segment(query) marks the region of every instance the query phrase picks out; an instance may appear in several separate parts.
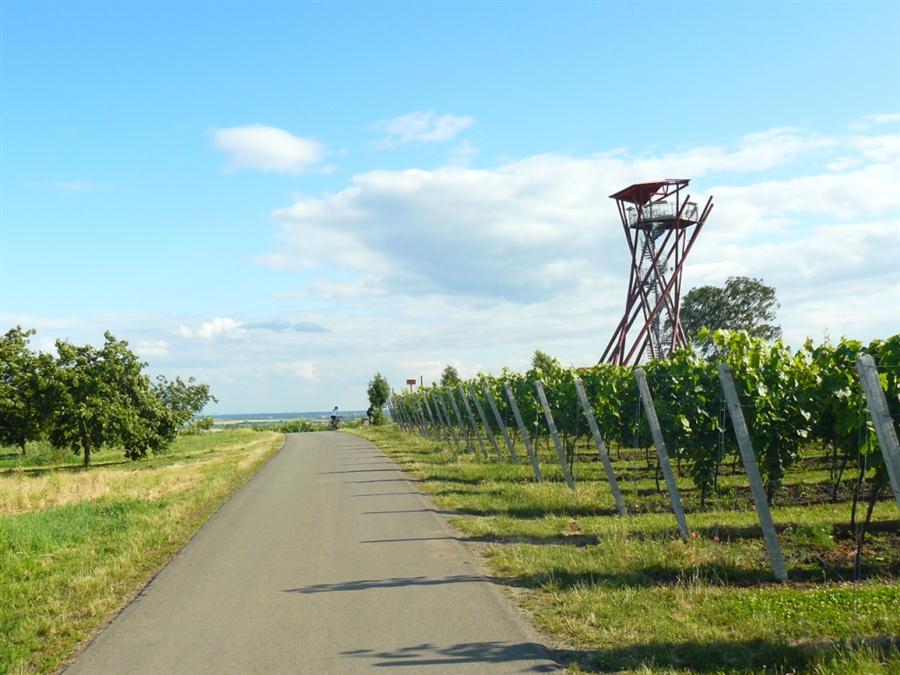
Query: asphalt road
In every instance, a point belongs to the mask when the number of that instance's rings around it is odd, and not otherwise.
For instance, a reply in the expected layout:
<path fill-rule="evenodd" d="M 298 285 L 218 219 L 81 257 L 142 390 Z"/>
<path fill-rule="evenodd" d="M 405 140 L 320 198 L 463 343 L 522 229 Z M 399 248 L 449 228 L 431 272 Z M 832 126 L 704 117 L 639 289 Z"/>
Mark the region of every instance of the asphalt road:
<path fill-rule="evenodd" d="M 67 673 L 346 673 L 397 668 L 407 673 L 473 673 L 548 672 L 558 669 L 500 590 L 478 574 L 476 564 L 433 507 L 388 457 L 371 444 L 346 433 L 320 432 L 289 435 L 283 449 L 227 502 L 127 608 L 83 651 Z"/>

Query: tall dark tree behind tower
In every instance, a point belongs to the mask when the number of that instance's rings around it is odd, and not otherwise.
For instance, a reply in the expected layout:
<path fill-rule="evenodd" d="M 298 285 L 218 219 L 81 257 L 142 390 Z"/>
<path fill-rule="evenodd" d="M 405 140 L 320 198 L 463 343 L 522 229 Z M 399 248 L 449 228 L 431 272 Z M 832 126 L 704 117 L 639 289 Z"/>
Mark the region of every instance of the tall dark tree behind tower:
<path fill-rule="evenodd" d="M 774 323 L 779 305 L 774 287 L 766 285 L 761 279 L 739 276 L 727 278 L 724 286 L 703 286 L 692 289 L 683 297 L 680 318 L 685 332 L 694 345 L 705 353 L 713 347 L 709 341 L 697 342 L 696 335 L 702 328 L 736 330 L 746 330 L 751 336 L 772 340 L 781 336 L 781 327 Z"/>

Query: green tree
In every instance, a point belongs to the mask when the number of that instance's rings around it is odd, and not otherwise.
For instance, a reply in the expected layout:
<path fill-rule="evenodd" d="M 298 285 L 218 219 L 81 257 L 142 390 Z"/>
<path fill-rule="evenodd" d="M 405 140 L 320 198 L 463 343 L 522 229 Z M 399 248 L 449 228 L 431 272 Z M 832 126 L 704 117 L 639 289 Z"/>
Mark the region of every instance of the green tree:
<path fill-rule="evenodd" d="M 550 373 L 560 369 L 561 365 L 558 359 L 540 350 L 536 350 L 533 355 L 531 363 L 534 370 Z"/>
<path fill-rule="evenodd" d="M 683 297 L 680 313 L 680 320 L 686 335 L 701 352 L 709 353 L 715 349 L 710 338 L 698 339 L 697 334 L 704 328 L 709 329 L 709 336 L 716 330 L 744 331 L 752 337 L 772 341 L 781 336 L 780 327 L 774 324 L 776 311 L 779 307 L 774 288 L 766 285 L 761 279 L 744 277 L 729 277 L 723 287 L 703 286 L 692 289 Z"/>
<path fill-rule="evenodd" d="M 57 341 L 57 376 L 54 383 L 53 412 L 49 435 L 50 441 L 55 447 L 66 448 L 83 455 L 85 467 L 90 465 L 92 451 L 107 445 L 121 445 L 129 458 L 136 459 L 152 452 L 163 452 L 175 437 L 179 418 L 155 393 L 148 377 L 142 372 L 145 365 L 128 347 L 127 342 L 118 340 L 107 331 L 103 347 L 98 349 L 90 345 L 78 346 L 62 340 Z"/>
<path fill-rule="evenodd" d="M 369 383 L 367 389 L 368 399 L 370 404 L 374 409 L 374 424 L 381 424 L 383 419 L 382 410 L 390 395 L 390 388 L 387 379 L 378 371 Z"/>
<path fill-rule="evenodd" d="M 441 375 L 440 385 L 443 387 L 456 387 L 460 380 L 459 374 L 456 368 L 451 365 L 447 365 Z"/>
<path fill-rule="evenodd" d="M 17 446 L 25 455 L 27 442 L 40 438 L 45 430 L 45 422 L 49 413 L 49 395 L 54 369 L 54 359 L 48 354 L 34 354 L 29 348 L 29 338 L 36 332 L 16 326 L 8 331 L 0 340 L 0 442 Z"/>
<path fill-rule="evenodd" d="M 217 402 L 216 398 L 210 394 L 208 385 L 199 383 L 195 384 L 195 380 L 192 376 L 185 381 L 178 377 L 171 381 L 160 375 L 153 387 L 153 391 L 163 404 L 167 406 L 175 416 L 179 424 L 186 424 L 210 402 Z"/>

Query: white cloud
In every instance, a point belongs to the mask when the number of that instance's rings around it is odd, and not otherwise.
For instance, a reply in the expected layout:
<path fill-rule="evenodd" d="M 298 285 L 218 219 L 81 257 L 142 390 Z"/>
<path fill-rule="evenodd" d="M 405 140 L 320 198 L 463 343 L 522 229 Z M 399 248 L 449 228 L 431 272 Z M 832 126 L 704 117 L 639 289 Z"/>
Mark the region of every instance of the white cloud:
<path fill-rule="evenodd" d="M 286 372 L 300 379 L 312 382 L 318 379 L 317 373 L 314 363 L 310 361 L 288 361 L 290 362 L 278 363 L 273 366 L 274 370 Z"/>
<path fill-rule="evenodd" d="M 669 176 L 693 176 L 689 191 L 698 202 L 713 193 L 717 205 L 689 260 L 685 277 L 686 288 L 702 283 L 722 283 L 731 273 L 758 276 L 777 287 L 782 303 L 781 320 L 786 335 L 796 343 L 807 334 L 844 333 L 867 337 L 897 331 L 900 208 L 900 158 L 878 136 L 819 137 L 794 128 L 744 136 L 733 146 L 690 148 L 679 153 L 633 156 L 621 150 L 584 157 L 540 154 L 484 170 L 449 165 L 435 170 L 373 171 L 356 176 L 347 188 L 319 198 L 307 197 L 272 214 L 279 226 L 279 263 L 283 266 L 294 260 L 321 274 L 307 286 L 307 297 L 330 300 L 345 308 L 390 303 L 389 314 L 410 338 L 409 349 L 425 358 L 431 349 L 449 351 L 458 357 L 480 340 L 484 350 L 521 338 L 533 352 L 534 347 L 567 349 L 568 340 L 586 354 L 584 335 L 595 335 L 597 357 L 622 308 L 629 261 L 611 193 L 627 184 Z M 885 290 L 889 312 L 842 312 L 841 306 L 864 306 L 853 298 L 865 287 L 860 279 Z M 805 170 L 786 174 L 784 167 L 802 162 Z M 473 363 L 498 364 L 473 352 Z M 354 331 L 366 331 L 365 321 L 356 322 Z M 332 279 L 334 266 L 342 272 Z"/>
<path fill-rule="evenodd" d="M 470 164 L 475 157 L 479 153 L 479 149 L 472 144 L 467 138 L 449 150 L 448 157 L 449 163 L 453 165 L 459 165 L 466 166 Z"/>
<path fill-rule="evenodd" d="M 900 122 L 900 113 L 881 113 L 866 116 L 855 122 L 850 127 L 855 131 L 865 131 L 875 126 L 897 123 Z"/>
<path fill-rule="evenodd" d="M 163 358 L 168 356 L 170 352 L 169 343 L 164 340 L 140 340 L 135 346 L 135 351 L 143 358 L 149 359 L 158 358 Z"/>
<path fill-rule="evenodd" d="M 864 136 L 855 136 L 851 138 L 851 145 L 860 152 L 864 158 L 877 162 L 882 162 L 889 161 L 900 156 L 900 134 L 887 134 L 875 136 L 870 135 Z"/>
<path fill-rule="evenodd" d="M 324 155 L 323 147 L 315 140 L 296 136 L 282 129 L 258 124 L 213 130 L 213 146 L 226 153 L 228 161 L 225 167 L 227 171 L 235 171 L 241 169 L 252 169 L 261 171 L 285 173 L 298 173 L 321 161 Z"/>
<path fill-rule="evenodd" d="M 183 338 L 211 341 L 222 338 L 231 339 L 242 337 L 246 333 L 242 322 L 236 320 L 228 317 L 215 317 L 203 323 L 197 328 L 191 328 L 184 325 L 180 325 L 172 331 L 175 336 Z"/>
<path fill-rule="evenodd" d="M 442 143 L 451 141 L 461 132 L 474 125 L 475 121 L 471 117 L 448 114 L 439 115 L 432 111 L 415 111 L 394 118 L 381 120 L 373 124 L 373 128 L 386 136 L 374 142 L 374 146 L 381 149 L 390 149 L 410 144 L 421 143 Z"/>

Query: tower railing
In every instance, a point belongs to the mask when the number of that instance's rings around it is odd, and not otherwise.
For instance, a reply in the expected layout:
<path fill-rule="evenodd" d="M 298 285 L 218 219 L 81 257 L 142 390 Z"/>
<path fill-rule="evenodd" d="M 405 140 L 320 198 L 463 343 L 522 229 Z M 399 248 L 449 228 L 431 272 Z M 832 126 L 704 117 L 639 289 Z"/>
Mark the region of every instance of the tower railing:
<path fill-rule="evenodd" d="M 673 204 L 666 202 L 658 202 L 645 205 L 641 211 L 641 222 L 651 222 L 657 220 L 669 220 L 673 219 L 677 216 L 677 212 Z M 682 221 L 696 222 L 698 218 L 698 205 L 692 201 L 685 204 L 681 214 Z M 626 209 L 627 222 L 629 226 L 635 226 L 638 222 L 638 210 L 632 207 Z"/>

